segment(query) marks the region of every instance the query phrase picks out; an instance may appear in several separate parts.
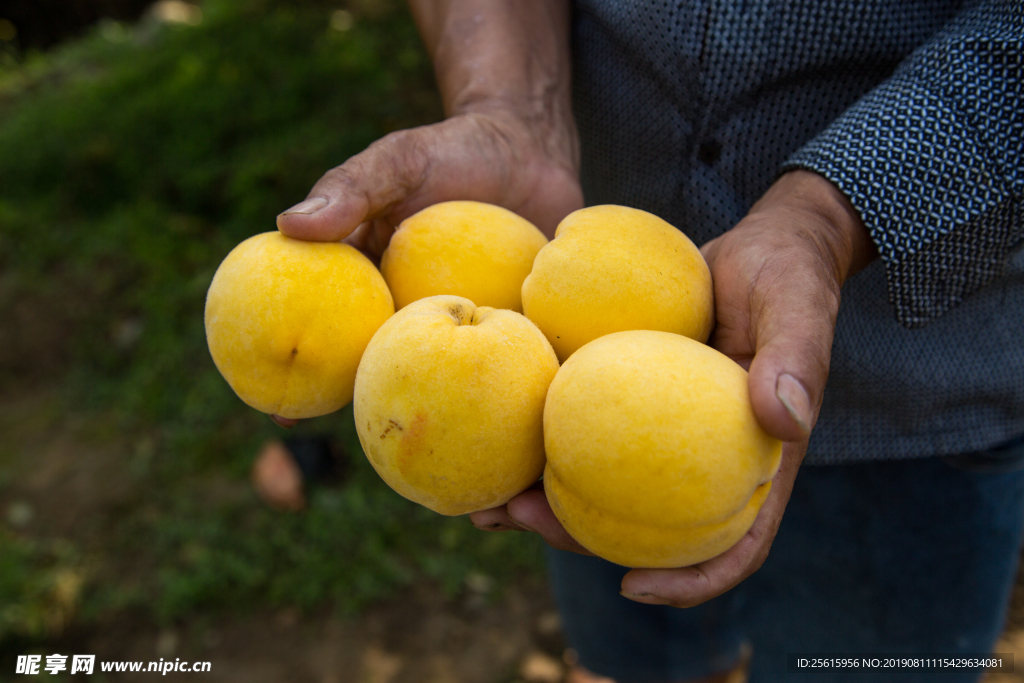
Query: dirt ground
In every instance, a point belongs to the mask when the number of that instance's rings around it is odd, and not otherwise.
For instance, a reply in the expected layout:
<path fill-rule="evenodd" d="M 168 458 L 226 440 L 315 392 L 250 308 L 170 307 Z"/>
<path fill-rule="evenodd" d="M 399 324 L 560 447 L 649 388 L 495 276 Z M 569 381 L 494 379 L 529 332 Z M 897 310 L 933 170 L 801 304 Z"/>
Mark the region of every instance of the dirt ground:
<path fill-rule="evenodd" d="M 233 617 L 203 625 L 191 624 L 178 630 L 139 629 L 130 624 L 113 624 L 90 634 L 68 635 L 69 650 L 95 653 L 98 660 L 164 660 L 211 661 L 212 671 L 201 679 L 237 683 L 495 683 L 522 680 L 560 682 L 564 668 L 557 616 L 542 585 L 515 585 L 491 605 L 473 594 L 458 602 L 448 602 L 428 587 L 416 588 L 351 620 L 328 616 L 300 617 L 295 612 L 259 613 L 246 617 Z M 112 675 L 118 681 L 151 680 L 152 673 Z M 197 674 L 171 674 L 166 680 L 196 680 Z"/>
<path fill-rule="evenodd" d="M 303 615 L 293 610 L 261 611 L 242 616 L 198 617 L 174 628 L 160 628 L 129 614 L 120 620 L 71 628 L 45 648 L 49 651 L 96 654 L 98 661 L 155 661 L 160 660 L 211 661 L 211 673 L 200 676 L 203 680 L 246 683 L 490 683 L 561 680 L 565 667 L 558 617 L 543 581 L 525 579 L 501 589 L 481 578 L 456 599 L 447 599 L 438 588 L 424 583 L 351 619 L 327 614 Z M 119 510 L 137 505 L 142 494 L 125 475 L 126 454 L 138 447 L 109 434 L 95 434 L 95 425 L 56 411 L 54 397 L 43 389 L 0 401 L 0 464 L 8 483 L 0 489 L 0 509 L 5 521 L 38 538 L 69 538 L 86 547 L 110 531 Z M 152 673 L 109 675 L 115 681 L 152 680 Z M 196 680 L 196 674 L 168 674 L 166 680 Z M 220 482 L 221 488 L 246 487 L 246 482 Z M 0 679 L 6 681 L 6 661 Z"/>
<path fill-rule="evenodd" d="M 487 582 L 472 586 L 458 599 L 447 599 L 432 585 L 419 585 L 351 620 L 329 614 L 302 615 L 292 610 L 255 612 L 244 616 L 202 617 L 173 628 L 161 628 L 129 615 L 120 620 L 71 629 L 48 647 L 54 652 L 96 653 L 98 661 L 210 661 L 211 674 L 166 674 L 166 681 L 204 680 L 232 683 L 556 683 L 563 681 L 572 652 L 566 649 L 551 598 L 542 582 L 523 580 L 498 593 Z M 116 438 L 88 439 L 89 424 L 53 412 L 52 396 L 41 390 L 0 402 L 0 427 L 3 431 L 4 463 L 10 483 L 0 490 L 0 509 L 9 523 L 20 508 L 33 511 L 24 526 L 35 535 L 71 537 L 86 545 L 92 535 L 105 533 L 120 506 L 131 505 L 139 494 L 122 475 L 124 453 Z M 984 683 L 1024 683 L 1024 576 L 1011 604 L 1008 628 L 995 651 L 1014 654 L 1020 673 L 987 675 Z M 76 679 L 121 681 L 152 680 L 152 673 L 122 673 Z M 16 458 L 12 467 L 12 449 L 32 456 Z"/>
<path fill-rule="evenodd" d="M 1016 584 L 1009 608 L 1007 624 L 1003 634 L 993 652 L 1012 654 L 1014 662 L 1014 673 L 999 673 L 991 672 L 983 679 L 983 683 L 1024 683 L 1024 567 L 1019 567 Z"/>

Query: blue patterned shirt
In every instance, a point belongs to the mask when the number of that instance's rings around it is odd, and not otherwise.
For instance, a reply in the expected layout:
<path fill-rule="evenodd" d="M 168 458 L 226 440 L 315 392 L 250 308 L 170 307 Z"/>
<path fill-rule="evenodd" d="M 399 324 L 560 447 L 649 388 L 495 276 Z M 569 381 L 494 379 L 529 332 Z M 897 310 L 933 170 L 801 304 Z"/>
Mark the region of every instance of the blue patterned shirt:
<path fill-rule="evenodd" d="M 850 198 L 877 244 L 881 258 L 844 285 L 828 386 L 806 462 L 816 463 L 958 454 L 981 450 L 1024 434 L 1024 81 L 1024 1 L 872 0 L 737 0 L 648 1 L 577 0 L 574 17 L 574 101 L 583 154 L 582 177 L 587 204 L 614 203 L 639 207 L 664 217 L 701 244 L 734 226 L 780 173 L 796 167 L 814 170 L 832 181 Z"/>

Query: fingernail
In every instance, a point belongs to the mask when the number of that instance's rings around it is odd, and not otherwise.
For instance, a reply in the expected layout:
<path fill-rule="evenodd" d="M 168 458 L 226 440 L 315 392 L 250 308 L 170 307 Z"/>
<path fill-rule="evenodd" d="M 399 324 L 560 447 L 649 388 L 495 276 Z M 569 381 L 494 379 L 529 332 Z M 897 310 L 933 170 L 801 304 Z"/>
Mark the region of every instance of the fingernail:
<path fill-rule="evenodd" d="M 777 381 L 777 395 L 790 415 L 806 435 L 810 434 L 812 416 L 809 395 L 799 380 L 789 374 L 781 374 Z"/>
<path fill-rule="evenodd" d="M 318 211 L 324 207 L 329 203 L 327 199 L 322 197 L 312 197 L 301 202 L 281 213 L 281 215 L 298 214 L 309 215 Z"/>
<path fill-rule="evenodd" d="M 297 423 L 297 421 L 286 418 L 283 418 L 275 414 L 271 414 L 270 418 L 274 423 L 283 428 L 290 429 L 294 427 Z"/>
<path fill-rule="evenodd" d="M 499 531 L 510 530 L 510 528 L 506 526 L 499 522 L 482 526 L 478 525 L 473 525 L 477 528 L 484 531 Z"/>
<path fill-rule="evenodd" d="M 530 527 L 510 517 L 511 521 L 516 525 L 522 530 L 531 532 L 536 533 L 536 531 Z"/>
<path fill-rule="evenodd" d="M 651 593 L 634 593 L 620 592 L 620 595 L 628 599 L 643 602 L 647 604 L 667 604 L 669 602 Z"/>

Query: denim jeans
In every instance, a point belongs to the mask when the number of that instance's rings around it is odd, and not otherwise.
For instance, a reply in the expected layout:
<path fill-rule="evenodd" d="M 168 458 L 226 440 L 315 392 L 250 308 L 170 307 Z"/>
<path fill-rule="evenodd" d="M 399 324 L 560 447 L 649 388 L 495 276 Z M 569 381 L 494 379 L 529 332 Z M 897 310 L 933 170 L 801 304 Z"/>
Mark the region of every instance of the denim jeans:
<path fill-rule="evenodd" d="M 774 681 L 920 681 L 928 683 L 974 681 L 982 674 L 977 670 L 893 670 L 870 674 L 863 670 L 786 673 L 788 653 L 877 653 L 942 654 L 991 652 L 1002 629 L 1018 562 L 1024 521 L 1024 438 L 996 450 L 954 458 L 921 458 L 802 468 L 769 557 L 759 571 L 728 593 L 697 607 L 686 609 L 638 604 L 619 596 L 619 584 L 626 569 L 596 558 L 551 550 L 549 556 L 550 575 L 570 646 L 579 653 L 581 665 L 623 683 L 663 683 L 698 678 L 735 665 L 745 641 L 753 647 L 750 683 Z"/>

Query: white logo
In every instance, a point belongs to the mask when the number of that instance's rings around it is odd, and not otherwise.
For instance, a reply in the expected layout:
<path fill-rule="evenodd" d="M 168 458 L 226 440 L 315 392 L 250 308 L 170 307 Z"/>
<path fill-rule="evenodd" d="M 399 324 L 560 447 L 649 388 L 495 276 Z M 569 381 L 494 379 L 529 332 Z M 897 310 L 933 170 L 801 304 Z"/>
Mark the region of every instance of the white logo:
<path fill-rule="evenodd" d="M 139 661 L 100 661 L 101 672 L 147 672 L 165 675 L 170 672 L 197 673 L 209 673 L 213 665 L 208 661 L 199 661 L 191 662 L 178 659 L 166 661 L 162 658 L 158 661 L 143 662 Z M 51 654 L 45 656 L 45 666 L 42 655 L 17 655 L 15 674 L 38 675 L 44 671 L 51 675 L 67 671 L 69 655 Z M 78 674 L 93 675 L 96 665 L 96 655 L 84 655 L 76 654 L 70 656 L 70 674 Z"/>
<path fill-rule="evenodd" d="M 66 670 L 67 666 L 66 663 L 69 656 L 56 654 L 46 656 L 46 663 L 45 669 L 50 675 Z"/>
<path fill-rule="evenodd" d="M 72 665 L 70 673 L 73 674 L 77 673 L 92 674 L 93 672 L 96 655 L 74 655 L 72 659 Z"/>
<path fill-rule="evenodd" d="M 16 674 L 38 674 L 40 671 L 40 664 L 42 657 L 41 655 L 19 655 L 17 659 L 16 668 Z"/>

